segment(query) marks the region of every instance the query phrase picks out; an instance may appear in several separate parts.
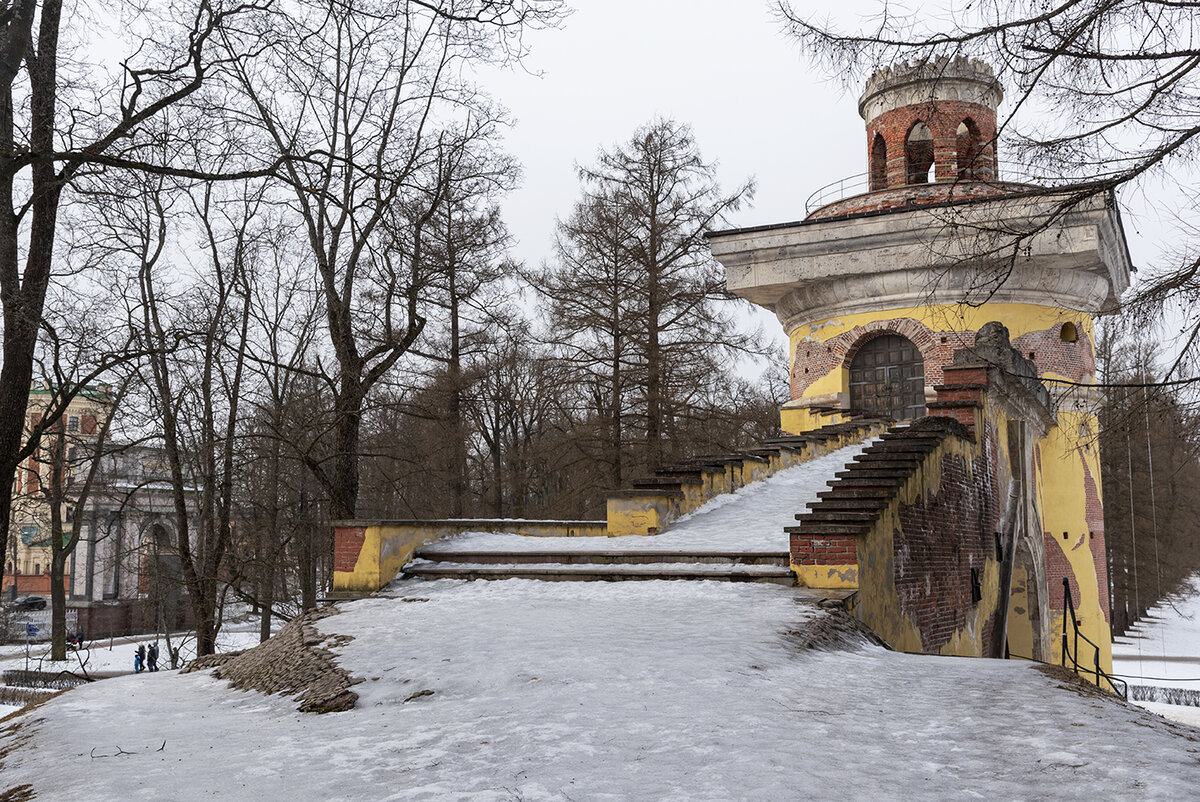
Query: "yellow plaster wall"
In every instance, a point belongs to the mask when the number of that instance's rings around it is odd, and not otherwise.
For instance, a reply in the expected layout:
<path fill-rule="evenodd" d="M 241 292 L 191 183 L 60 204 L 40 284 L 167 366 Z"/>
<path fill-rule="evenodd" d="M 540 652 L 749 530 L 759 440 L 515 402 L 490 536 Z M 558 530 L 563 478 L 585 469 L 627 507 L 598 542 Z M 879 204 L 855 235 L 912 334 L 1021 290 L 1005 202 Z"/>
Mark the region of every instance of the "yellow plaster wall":
<path fill-rule="evenodd" d="M 1029 584 L 1031 580 L 1024 566 L 1015 565 L 1012 574 L 1007 636 L 1009 653 L 1016 658 L 1031 658 L 1035 651 L 1034 646 L 1035 635 L 1031 617 L 1035 600 L 1031 598 Z"/>
<path fill-rule="evenodd" d="M 1078 585 L 1080 597 L 1077 615 L 1081 632 L 1100 647 L 1100 665 L 1103 670 L 1111 672 L 1111 633 L 1100 602 L 1100 592 L 1107 593 L 1107 587 L 1101 587 L 1089 542 L 1089 529 L 1086 516 L 1085 476 L 1090 472 L 1098 496 L 1102 502 L 1099 457 L 1095 436 L 1098 425 L 1096 417 L 1086 412 L 1065 410 L 1058 413 L 1058 423 L 1039 444 L 1040 457 L 1035 479 L 1044 530 L 1050 534 L 1066 556 Z M 1050 577 L 1048 590 L 1055 609 L 1051 609 L 1052 662 L 1061 662 L 1061 635 L 1063 623 L 1061 581 Z M 1081 648 L 1080 660 L 1091 666 L 1091 654 Z"/>
<path fill-rule="evenodd" d="M 605 523 L 598 521 L 421 521 L 413 522 L 346 523 L 352 526 L 362 526 L 365 530 L 364 541 L 352 572 L 334 571 L 332 579 L 332 593 L 337 594 L 358 594 L 378 591 L 398 575 L 419 547 L 440 539 L 468 531 L 502 531 L 536 537 L 602 536 L 607 533 Z"/>
<path fill-rule="evenodd" d="M 891 309 L 840 316 L 797 326 L 789 334 L 789 371 L 793 368 L 797 349 L 805 342 L 822 343 L 860 326 L 883 320 L 910 318 L 935 331 L 976 331 L 988 322 L 998 321 L 1007 327 L 1013 340 L 1032 331 L 1042 331 L 1065 321 L 1080 322 L 1089 341 L 1093 341 L 1093 321 L 1088 314 L 1056 307 L 1030 304 L 995 303 L 976 307 L 961 305 L 944 305 Z M 799 400 L 823 397 L 850 391 L 848 370 L 835 368 L 815 381 L 804 390 Z M 802 433 L 832 421 L 828 418 L 801 408 L 786 407 L 781 413 L 781 427 L 787 432 Z M 1044 374 L 1043 378 L 1065 378 L 1052 374 Z"/>
<path fill-rule="evenodd" d="M 796 575 L 798 584 L 803 587 L 823 589 L 858 589 L 858 564 L 818 565 L 798 565 L 793 563 L 789 566 Z"/>

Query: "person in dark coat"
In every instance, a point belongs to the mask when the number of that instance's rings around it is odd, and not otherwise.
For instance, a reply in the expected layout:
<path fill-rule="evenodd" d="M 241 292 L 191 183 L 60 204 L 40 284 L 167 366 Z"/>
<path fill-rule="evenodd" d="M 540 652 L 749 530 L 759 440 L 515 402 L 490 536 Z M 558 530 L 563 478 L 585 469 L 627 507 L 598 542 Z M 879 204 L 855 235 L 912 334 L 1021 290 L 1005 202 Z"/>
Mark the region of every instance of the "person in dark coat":
<path fill-rule="evenodd" d="M 145 658 L 145 646 L 140 644 L 135 653 L 134 666 L 135 673 L 139 673 L 143 670 Z"/>
<path fill-rule="evenodd" d="M 155 673 L 158 669 L 157 665 L 158 653 L 158 647 L 157 643 L 154 643 L 149 646 L 147 653 L 148 663 L 148 670 Z"/>

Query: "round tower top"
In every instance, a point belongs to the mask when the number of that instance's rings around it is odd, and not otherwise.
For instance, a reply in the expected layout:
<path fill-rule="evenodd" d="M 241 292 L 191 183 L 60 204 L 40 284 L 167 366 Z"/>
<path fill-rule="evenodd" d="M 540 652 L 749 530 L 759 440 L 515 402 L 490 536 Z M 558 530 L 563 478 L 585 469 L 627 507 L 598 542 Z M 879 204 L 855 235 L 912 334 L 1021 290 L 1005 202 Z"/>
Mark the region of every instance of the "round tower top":
<path fill-rule="evenodd" d="M 962 57 L 948 58 L 942 57 L 934 60 L 895 65 L 879 69 L 868 80 L 859 104 L 859 112 L 868 125 L 880 115 L 893 110 L 918 104 L 952 101 L 976 104 L 986 107 L 994 113 L 1003 97 L 1002 87 L 989 65 L 981 61 Z"/>

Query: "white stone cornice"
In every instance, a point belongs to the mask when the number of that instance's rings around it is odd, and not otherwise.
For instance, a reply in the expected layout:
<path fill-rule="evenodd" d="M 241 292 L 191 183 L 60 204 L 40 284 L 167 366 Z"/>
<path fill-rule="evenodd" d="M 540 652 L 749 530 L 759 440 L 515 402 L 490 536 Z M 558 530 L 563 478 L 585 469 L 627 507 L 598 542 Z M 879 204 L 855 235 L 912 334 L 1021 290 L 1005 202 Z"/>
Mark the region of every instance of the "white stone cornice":
<path fill-rule="evenodd" d="M 838 219 L 714 233 L 709 238 L 713 254 L 726 269 L 728 290 L 776 312 L 786 327 L 839 314 L 923 305 L 992 302 L 1038 303 L 1096 314 L 1110 310 L 1128 284 L 1130 265 L 1116 212 L 1098 198 L 1071 205 L 1067 194 L 1041 194 Z"/>

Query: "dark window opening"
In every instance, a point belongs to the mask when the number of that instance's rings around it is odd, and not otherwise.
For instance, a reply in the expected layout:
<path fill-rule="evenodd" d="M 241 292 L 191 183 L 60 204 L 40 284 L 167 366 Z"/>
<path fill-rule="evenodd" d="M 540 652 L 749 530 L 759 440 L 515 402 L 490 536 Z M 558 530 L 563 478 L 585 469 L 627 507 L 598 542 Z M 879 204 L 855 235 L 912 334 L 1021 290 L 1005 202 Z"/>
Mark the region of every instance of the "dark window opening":
<path fill-rule="evenodd" d="M 981 158 L 980 134 L 977 127 L 971 119 L 965 119 L 959 124 L 956 134 L 956 148 L 957 174 L 959 179 L 979 179 L 983 177 Z"/>
<path fill-rule="evenodd" d="M 1060 329 L 1060 339 L 1064 342 L 1073 343 L 1078 341 L 1078 330 L 1075 324 L 1071 322 L 1065 322 Z"/>
<path fill-rule="evenodd" d="M 934 140 L 929 128 L 923 122 L 917 122 L 910 130 L 906 139 L 905 147 L 906 163 L 906 184 L 922 184 L 931 183 L 933 179 L 934 145 Z"/>
<path fill-rule="evenodd" d="M 871 191 L 884 189 L 887 185 L 887 156 L 885 139 L 877 132 L 871 145 L 870 162 L 870 180 L 869 187 Z"/>

